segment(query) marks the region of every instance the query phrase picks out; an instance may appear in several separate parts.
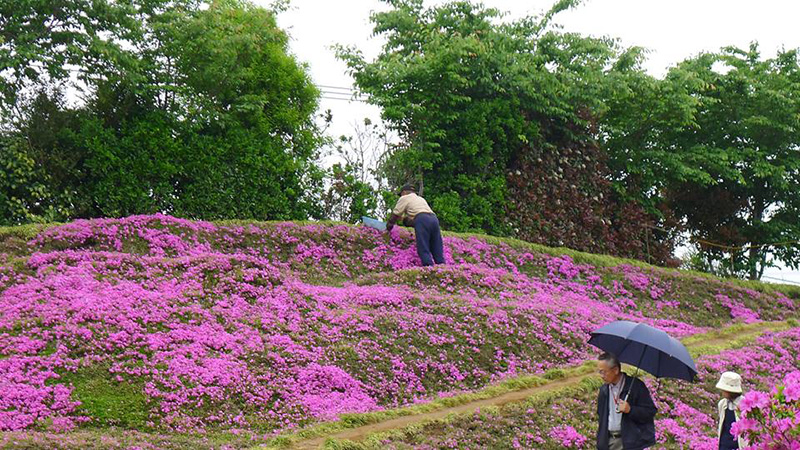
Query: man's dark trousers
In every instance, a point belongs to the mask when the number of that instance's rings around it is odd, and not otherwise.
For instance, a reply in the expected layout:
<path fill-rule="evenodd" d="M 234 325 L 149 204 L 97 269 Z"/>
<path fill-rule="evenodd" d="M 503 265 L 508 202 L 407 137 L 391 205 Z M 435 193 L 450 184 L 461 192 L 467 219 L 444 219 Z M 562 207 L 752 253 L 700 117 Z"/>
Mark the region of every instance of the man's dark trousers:
<path fill-rule="evenodd" d="M 417 251 L 419 256 L 422 261 L 423 266 L 430 266 L 434 264 L 444 264 L 443 243 L 438 219 L 435 214 L 421 213 L 414 218 L 414 225 Z"/>

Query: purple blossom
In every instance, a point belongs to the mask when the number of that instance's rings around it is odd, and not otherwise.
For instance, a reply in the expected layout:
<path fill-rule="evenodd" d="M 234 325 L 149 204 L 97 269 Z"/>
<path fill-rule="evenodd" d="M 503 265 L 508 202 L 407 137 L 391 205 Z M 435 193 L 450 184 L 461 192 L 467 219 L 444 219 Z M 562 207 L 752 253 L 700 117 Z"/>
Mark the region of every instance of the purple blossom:
<path fill-rule="evenodd" d="M 152 427 L 191 432 L 215 428 L 241 430 L 255 425 L 279 432 L 322 420 L 333 420 L 343 413 L 373 411 L 479 389 L 504 378 L 573 365 L 595 355 L 584 341 L 590 331 L 612 320 L 623 319 L 645 322 L 679 337 L 694 334 L 718 323 L 680 316 L 684 305 L 665 273 L 626 266 L 601 270 L 566 256 L 555 257 L 478 239 L 445 237 L 447 266 L 420 269 L 411 233 L 401 229 L 388 240 L 373 230 L 346 226 L 282 224 L 226 226 L 158 215 L 81 221 L 47 229 L 29 242 L 30 253 L 24 268 L 0 267 L 0 430 L 50 429 L 66 430 L 92 420 L 82 415 L 75 388 L 65 380 L 101 366 L 106 382 L 141 386 Z M 733 288 L 724 290 L 726 298 L 736 298 L 737 318 L 757 318 L 748 293 Z M 795 305 L 789 299 L 762 314 L 780 315 Z M 537 434 L 525 442 L 533 446 L 545 438 Z M 783 391 L 794 397 L 794 386 Z M 573 437 L 566 428 L 556 432 Z M 682 417 L 694 417 L 687 408 Z"/>

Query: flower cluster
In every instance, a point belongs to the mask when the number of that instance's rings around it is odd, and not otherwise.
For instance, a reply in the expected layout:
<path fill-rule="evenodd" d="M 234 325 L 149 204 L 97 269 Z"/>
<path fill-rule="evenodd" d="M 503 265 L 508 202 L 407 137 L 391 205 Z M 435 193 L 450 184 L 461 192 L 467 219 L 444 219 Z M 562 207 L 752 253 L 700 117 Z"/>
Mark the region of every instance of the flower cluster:
<path fill-rule="evenodd" d="M 588 440 L 585 436 L 579 433 L 571 426 L 558 426 L 551 429 L 550 434 L 550 438 L 559 443 L 565 448 L 582 448 Z"/>
<path fill-rule="evenodd" d="M 657 449 L 717 450 L 718 446 L 717 428 L 718 416 L 717 403 L 721 396 L 715 386 L 721 371 L 734 370 L 744 375 L 746 389 L 770 387 L 777 380 L 781 383 L 771 394 L 755 391 L 746 394 L 741 404 L 746 417 L 756 410 L 773 414 L 768 426 L 766 416 L 762 414 L 762 423 L 746 418 L 737 423 L 742 427 L 760 435 L 750 443 L 761 440 L 772 442 L 771 446 L 754 445 L 753 449 L 776 450 L 795 449 L 798 441 L 797 426 L 800 371 L 800 355 L 796 350 L 800 345 L 800 327 L 781 332 L 768 334 L 745 347 L 698 358 L 699 383 L 670 380 L 645 380 L 658 408 L 656 420 Z M 383 442 L 383 448 L 502 448 L 556 450 L 567 448 L 595 449 L 594 435 L 597 429 L 596 389 L 587 389 L 580 392 L 541 398 L 533 397 L 526 402 L 507 405 L 497 411 L 482 412 L 448 421 L 447 425 L 435 424 L 415 429 Z M 764 432 L 765 427 L 771 427 L 775 432 Z M 772 436 L 779 432 L 784 433 L 777 438 Z"/>
<path fill-rule="evenodd" d="M 800 371 L 794 371 L 785 376 L 783 383 L 775 386 L 771 394 L 759 391 L 752 391 L 745 394 L 740 403 L 742 418 L 733 424 L 732 433 L 748 440 L 751 450 L 800 450 Z"/>
<path fill-rule="evenodd" d="M 26 253 L 14 254 L 16 262 L 0 263 L 0 430 L 64 430 L 84 424 L 175 431 L 234 429 L 280 432 L 319 421 L 333 420 L 342 413 L 373 411 L 480 388 L 507 377 L 575 364 L 595 355 L 585 344 L 587 333 L 612 320 L 625 319 L 648 323 L 680 337 L 750 317 L 738 316 L 713 296 L 723 294 L 762 319 L 779 318 L 796 309 L 794 301 L 777 294 L 749 293 L 738 287 L 704 279 L 681 279 L 677 273 L 631 267 L 602 268 L 505 244 L 491 244 L 477 238 L 445 237 L 447 265 L 420 269 L 412 235 L 403 229 L 388 238 L 371 229 L 341 225 L 253 224 L 218 225 L 158 215 L 74 222 L 45 230 L 30 242 Z M 681 307 L 657 305 L 658 301 L 678 301 Z M 108 410 L 123 412 L 109 418 Z"/>

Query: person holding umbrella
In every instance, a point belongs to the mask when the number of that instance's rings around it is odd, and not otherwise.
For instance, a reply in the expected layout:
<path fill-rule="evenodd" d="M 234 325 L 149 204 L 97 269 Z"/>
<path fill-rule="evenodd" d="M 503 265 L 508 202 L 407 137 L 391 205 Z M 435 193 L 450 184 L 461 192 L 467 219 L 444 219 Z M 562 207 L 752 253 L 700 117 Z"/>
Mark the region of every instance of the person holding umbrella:
<path fill-rule="evenodd" d="M 605 383 L 599 390 L 597 410 L 599 422 L 597 437 L 597 450 L 638 450 L 646 448 L 656 444 L 654 418 L 657 410 L 646 385 L 637 378 L 627 376 L 621 369 L 621 365 L 617 357 L 609 353 L 603 353 L 599 358 L 597 365 L 598 371 Z"/>
<path fill-rule="evenodd" d="M 615 321 L 593 332 L 588 343 L 605 351 L 598 361 L 598 371 L 605 382 L 598 395 L 598 414 L 599 424 L 597 438 L 597 450 L 640 450 L 656 444 L 654 418 L 657 411 L 646 385 L 635 377 L 629 377 L 621 372 L 620 362 L 627 363 L 645 371 L 657 378 L 666 377 L 693 381 L 697 374 L 694 362 L 684 345 L 664 332 L 645 324 L 627 321 Z"/>

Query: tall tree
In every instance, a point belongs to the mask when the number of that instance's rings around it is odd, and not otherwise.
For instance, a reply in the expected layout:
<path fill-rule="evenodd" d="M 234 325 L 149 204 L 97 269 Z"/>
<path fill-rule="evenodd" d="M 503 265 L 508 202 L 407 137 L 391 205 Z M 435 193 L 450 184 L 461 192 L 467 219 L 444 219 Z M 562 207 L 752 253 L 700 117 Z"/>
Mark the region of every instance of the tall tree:
<path fill-rule="evenodd" d="M 107 0 L 55 0 L 51 1 L 0 1 L 0 67 L 4 68 L 0 80 L 0 104 L 5 112 L 19 108 L 19 93 L 42 87 L 42 82 L 53 82 L 69 79 L 73 73 L 89 88 L 98 80 L 107 79 L 110 75 L 124 71 L 130 74 L 138 73 L 135 69 L 141 61 L 136 46 L 144 40 L 151 19 L 169 10 L 198 8 L 199 0 L 131 0 L 122 2 Z"/>
<path fill-rule="evenodd" d="M 558 122 L 578 120 L 572 100 L 581 90 L 567 89 L 567 76 L 560 77 L 544 67 L 556 57 L 577 57 L 572 66 L 591 77 L 612 53 L 606 42 L 542 32 L 543 24 L 529 19 L 509 24 L 498 24 L 502 13 L 465 2 L 455 2 L 425 10 L 418 0 L 388 0 L 394 9 L 372 15 L 375 31 L 387 39 L 384 50 L 375 61 L 367 62 L 355 48 L 338 48 L 338 55 L 347 62 L 360 89 L 370 94 L 371 100 L 382 107 L 385 118 L 398 132 L 406 146 L 394 155 L 394 165 L 416 181 L 421 182 L 445 224 L 454 229 L 502 233 L 510 230 L 503 209 L 507 199 L 506 170 L 515 150 L 542 137 L 539 117 Z"/>
<path fill-rule="evenodd" d="M 693 81 L 690 92 L 697 101 L 693 127 L 684 129 L 674 135 L 671 150 L 687 165 L 691 165 L 698 174 L 693 177 L 674 178 L 667 193 L 671 204 L 700 244 L 706 268 L 759 280 L 765 268 L 777 261 L 794 268 L 800 266 L 800 135 L 800 67 L 796 50 L 780 52 L 775 59 L 762 59 L 756 43 L 746 50 L 729 47 L 716 54 L 704 54 L 681 64 L 673 71 Z"/>
<path fill-rule="evenodd" d="M 316 207 L 306 194 L 320 183 L 321 171 L 314 165 L 321 139 L 313 118 L 319 96 L 304 67 L 288 53 L 288 36 L 275 23 L 274 12 L 244 1 L 216 0 L 209 4 L 191 0 L 134 0 L 127 2 L 64 0 L 45 7 L 38 2 L 22 2 L 14 8 L 7 6 L 2 20 L 30 33 L 0 45 L 0 57 L 14 58 L 15 68 L 4 78 L 6 93 L 24 86 L 39 92 L 28 102 L 18 95 L 6 97 L 17 114 L 13 133 L 29 142 L 28 155 L 48 173 L 48 187 L 66 215 L 61 219 L 163 212 L 196 218 L 306 219 Z M 50 89 L 51 84 L 77 73 L 83 104 L 73 107 L 60 100 L 62 88 Z M 36 76 L 42 69 L 53 76 L 37 80 Z"/>
<path fill-rule="evenodd" d="M 373 14 L 374 31 L 387 39 L 383 50 L 374 61 L 367 61 L 356 48 L 339 47 L 337 52 L 351 70 L 359 88 L 370 95 L 370 100 L 383 108 L 383 115 L 402 140 L 386 164 L 393 184 L 415 181 L 421 185 L 445 227 L 462 231 L 478 230 L 495 234 L 514 234 L 537 242 L 642 257 L 646 243 L 633 238 L 622 224 L 632 216 L 609 204 L 613 196 L 607 181 L 608 170 L 592 170 L 605 165 L 603 149 L 596 149 L 596 117 L 606 109 L 604 98 L 609 94 L 608 74 L 622 53 L 614 41 L 559 32 L 548 24 L 555 13 L 575 5 L 576 1 L 560 1 L 544 16 L 504 22 L 502 12 L 461 1 L 425 9 L 420 0 L 389 0 L 392 10 Z M 628 202 L 629 209 L 641 209 L 636 202 Z M 649 220 L 644 212 L 633 217 Z"/>
<path fill-rule="evenodd" d="M 208 9 L 195 12 L 189 20 L 179 22 L 170 29 L 162 29 L 165 54 L 173 60 L 177 76 L 175 83 L 181 88 L 175 96 L 185 118 L 186 143 L 195 153 L 184 167 L 180 194 L 185 201 L 177 209 L 181 214 L 218 218 L 231 216 L 244 218 L 305 219 L 310 215 L 312 207 L 305 196 L 307 180 L 319 178 L 314 164 L 321 141 L 319 132 L 313 120 L 319 94 L 306 71 L 288 52 L 288 36 L 277 27 L 273 13 L 246 2 L 226 0 L 214 2 Z"/>

